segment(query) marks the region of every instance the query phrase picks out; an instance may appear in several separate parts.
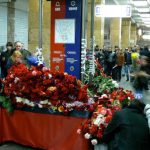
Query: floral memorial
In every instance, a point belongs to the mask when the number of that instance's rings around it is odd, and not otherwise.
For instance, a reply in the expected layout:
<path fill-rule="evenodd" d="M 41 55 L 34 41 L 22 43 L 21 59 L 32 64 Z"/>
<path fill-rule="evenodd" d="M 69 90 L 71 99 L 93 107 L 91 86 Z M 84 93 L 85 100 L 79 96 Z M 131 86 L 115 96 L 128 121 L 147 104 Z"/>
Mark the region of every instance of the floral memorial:
<path fill-rule="evenodd" d="M 83 138 L 90 139 L 92 144 L 95 145 L 102 142 L 101 140 L 104 131 L 110 121 L 111 121 L 113 113 L 129 105 L 132 100 L 134 100 L 134 96 L 132 92 L 119 87 L 116 81 L 113 81 L 111 77 L 107 77 L 104 73 L 103 69 L 100 64 L 96 63 L 96 72 L 89 82 L 89 75 L 85 79 L 83 83 L 75 77 L 66 73 L 56 72 L 52 72 L 47 68 L 42 65 L 34 67 L 28 68 L 22 64 L 12 66 L 10 69 L 7 77 L 0 82 L 3 84 L 3 93 L 0 98 L 1 105 L 5 108 L 10 112 L 12 112 L 14 108 L 24 108 L 22 107 L 36 108 L 37 107 L 41 109 L 46 108 L 53 111 L 59 112 L 66 115 L 69 115 L 69 112 L 76 110 L 77 111 L 85 111 L 90 112 L 89 118 L 78 127 L 77 132 L 78 134 L 83 135 Z"/>

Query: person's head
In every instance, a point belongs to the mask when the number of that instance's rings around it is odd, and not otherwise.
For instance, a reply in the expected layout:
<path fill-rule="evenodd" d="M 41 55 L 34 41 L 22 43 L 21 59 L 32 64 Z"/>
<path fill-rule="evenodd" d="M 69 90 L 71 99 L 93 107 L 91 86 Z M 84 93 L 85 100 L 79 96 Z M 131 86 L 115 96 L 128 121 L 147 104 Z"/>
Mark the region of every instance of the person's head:
<path fill-rule="evenodd" d="M 95 47 L 96 52 L 97 51 L 99 51 L 99 46 L 97 44 Z"/>
<path fill-rule="evenodd" d="M 22 61 L 22 55 L 20 51 L 14 51 L 11 57 L 12 57 L 13 62 L 17 63 L 21 63 Z"/>
<path fill-rule="evenodd" d="M 7 42 L 6 45 L 6 49 L 8 50 L 12 50 L 13 48 L 13 43 L 11 42 Z"/>
<path fill-rule="evenodd" d="M 22 43 L 18 41 L 16 42 L 15 43 L 15 49 L 17 50 L 21 50 L 23 47 Z"/>
<path fill-rule="evenodd" d="M 148 64 L 149 62 L 149 58 L 146 56 L 141 56 L 140 61 L 142 66 L 144 66 Z"/>

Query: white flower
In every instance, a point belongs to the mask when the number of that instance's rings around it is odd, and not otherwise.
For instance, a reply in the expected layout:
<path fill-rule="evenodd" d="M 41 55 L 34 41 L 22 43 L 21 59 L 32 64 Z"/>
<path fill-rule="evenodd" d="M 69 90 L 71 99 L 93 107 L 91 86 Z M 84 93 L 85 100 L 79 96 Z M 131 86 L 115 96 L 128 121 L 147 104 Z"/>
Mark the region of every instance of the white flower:
<path fill-rule="evenodd" d="M 43 100 L 45 101 L 40 101 L 40 104 L 48 104 L 48 100 Z"/>
<path fill-rule="evenodd" d="M 17 77 L 15 77 L 14 82 L 15 83 L 17 83 L 20 79 Z"/>
<path fill-rule="evenodd" d="M 97 139 L 92 139 L 94 140 L 91 140 L 92 145 L 96 145 L 98 143 Z"/>
<path fill-rule="evenodd" d="M 24 105 L 25 104 L 29 105 L 30 103 L 31 102 L 27 99 L 25 99 L 24 101 Z"/>
<path fill-rule="evenodd" d="M 12 74 L 11 73 L 10 78 L 14 78 L 14 75 Z"/>
<path fill-rule="evenodd" d="M 24 100 L 20 97 L 16 97 L 16 102 L 19 103 L 23 101 Z"/>
<path fill-rule="evenodd" d="M 37 75 L 37 72 L 36 71 L 32 71 L 32 75 L 35 76 Z"/>
<path fill-rule="evenodd" d="M 44 72 L 48 70 L 48 68 L 47 67 L 43 67 L 42 70 Z"/>
<path fill-rule="evenodd" d="M 119 84 L 116 82 L 118 81 L 112 80 L 112 82 L 116 88 L 119 88 Z"/>
<path fill-rule="evenodd" d="M 89 105 L 95 103 L 93 98 L 89 98 L 88 101 L 88 103 Z"/>
<path fill-rule="evenodd" d="M 18 94 L 14 91 L 13 94 L 16 95 Z"/>
<path fill-rule="evenodd" d="M 109 97 L 105 94 L 101 95 L 102 98 L 106 98 Z"/>
<path fill-rule="evenodd" d="M 52 75 L 50 74 L 48 74 L 49 79 L 53 78 L 52 77 Z"/>
<path fill-rule="evenodd" d="M 42 108 L 44 107 L 40 104 L 38 104 L 39 109 L 40 108 Z"/>
<path fill-rule="evenodd" d="M 87 133 L 84 135 L 85 139 L 90 139 L 91 137 L 92 136 L 88 133 Z"/>
<path fill-rule="evenodd" d="M 94 123 L 94 125 L 98 125 L 99 126 L 102 122 L 102 120 L 104 116 L 101 114 L 99 114 L 95 120 Z"/>
<path fill-rule="evenodd" d="M 48 105 L 51 105 L 50 101 L 49 103 L 48 101 Z"/>
<path fill-rule="evenodd" d="M 78 129 L 77 132 L 77 134 L 81 134 L 81 129 Z"/>
<path fill-rule="evenodd" d="M 32 101 L 31 103 L 30 101 L 29 106 L 34 107 L 35 105 Z"/>

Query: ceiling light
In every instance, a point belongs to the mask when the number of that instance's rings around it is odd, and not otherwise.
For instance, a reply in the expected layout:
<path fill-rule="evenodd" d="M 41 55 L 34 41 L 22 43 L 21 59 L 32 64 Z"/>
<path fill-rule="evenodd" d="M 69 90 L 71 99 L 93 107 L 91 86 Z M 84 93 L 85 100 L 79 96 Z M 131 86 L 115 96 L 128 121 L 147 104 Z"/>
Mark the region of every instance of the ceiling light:
<path fill-rule="evenodd" d="M 138 12 L 143 13 L 150 12 L 150 9 L 148 8 L 138 8 L 138 10 L 137 8 Z"/>
<path fill-rule="evenodd" d="M 150 24 L 150 22 L 144 22 L 144 24 Z"/>
<path fill-rule="evenodd" d="M 141 19 L 145 22 L 149 22 L 150 20 L 150 18 L 143 18 Z"/>
<path fill-rule="evenodd" d="M 150 35 L 143 35 L 142 38 L 146 40 L 150 40 Z"/>
<path fill-rule="evenodd" d="M 132 2 L 134 6 L 139 7 L 143 7 L 148 5 L 147 1 L 134 1 Z"/>
<path fill-rule="evenodd" d="M 146 18 L 150 18 L 150 14 L 148 12 L 147 14 L 145 13 L 139 15 L 144 18 L 145 17 Z"/>

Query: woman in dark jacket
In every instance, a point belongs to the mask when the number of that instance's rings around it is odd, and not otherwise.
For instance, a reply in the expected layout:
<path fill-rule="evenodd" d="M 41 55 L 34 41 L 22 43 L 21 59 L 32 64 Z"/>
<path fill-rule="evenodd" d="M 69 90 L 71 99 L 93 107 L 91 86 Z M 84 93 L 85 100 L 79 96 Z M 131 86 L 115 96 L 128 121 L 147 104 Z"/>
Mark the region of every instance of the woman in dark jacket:
<path fill-rule="evenodd" d="M 143 113 L 145 105 L 141 102 L 139 100 L 135 100 L 131 105 L 126 108 L 119 111 L 115 113 L 112 119 L 105 131 L 103 137 L 103 141 L 107 143 L 108 145 L 108 150 L 150 150 L 150 135 L 147 118 L 146 117 L 144 113 Z"/>

